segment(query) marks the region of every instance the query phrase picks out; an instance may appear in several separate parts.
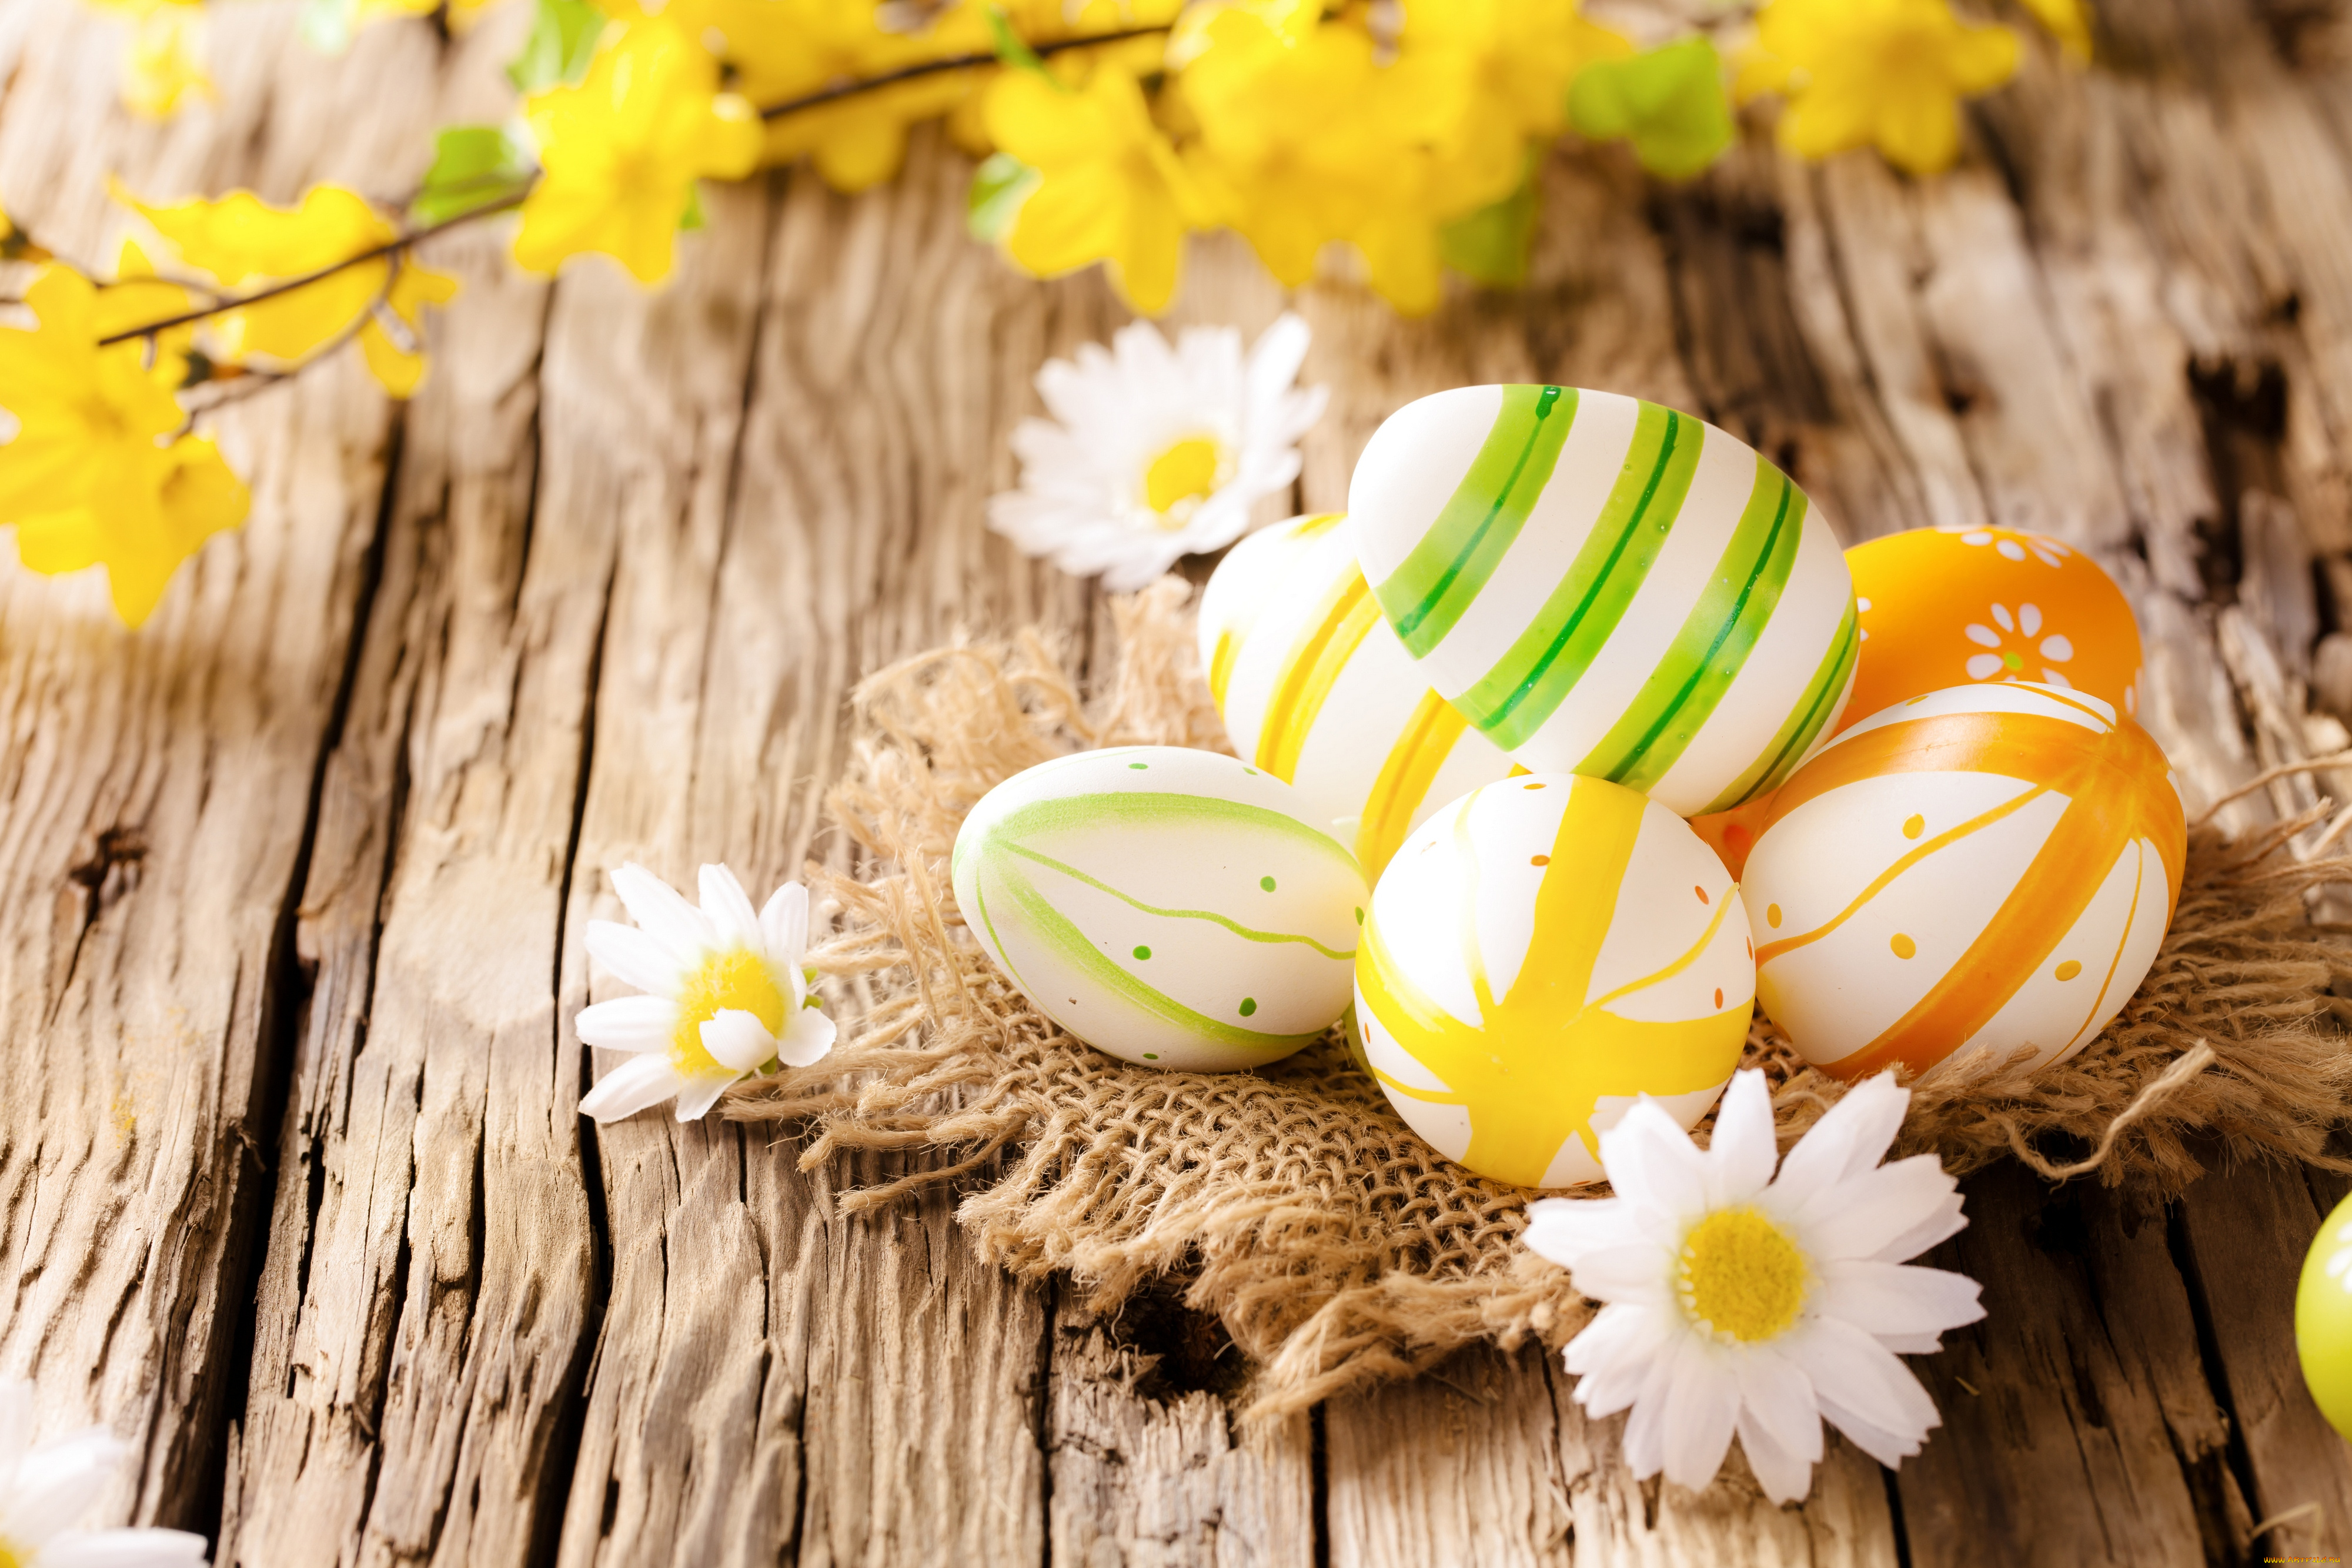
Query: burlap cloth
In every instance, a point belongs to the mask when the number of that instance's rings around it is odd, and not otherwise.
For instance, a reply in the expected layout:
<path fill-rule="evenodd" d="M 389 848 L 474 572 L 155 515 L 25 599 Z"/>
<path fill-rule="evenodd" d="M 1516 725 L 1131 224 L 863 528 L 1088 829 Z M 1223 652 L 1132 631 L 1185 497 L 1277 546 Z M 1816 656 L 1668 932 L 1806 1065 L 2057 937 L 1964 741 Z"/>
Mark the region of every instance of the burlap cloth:
<path fill-rule="evenodd" d="M 1182 1281 L 1187 1304 L 1217 1315 L 1255 1367 L 1250 1416 L 1277 1416 L 1370 1380 L 1412 1372 L 1473 1341 L 1560 1343 L 1587 1314 L 1565 1273 L 1517 1244 L 1530 1192 L 1472 1176 L 1411 1134 L 1337 1037 L 1258 1073 L 1196 1074 L 1133 1067 L 1076 1042 L 1030 1007 L 964 931 L 950 883 L 950 853 L 964 813 L 992 787 L 1026 767 L 1087 746 L 1163 744 L 1228 749 L 1196 665 L 1185 584 L 1172 579 L 1114 604 L 1116 669 L 1092 705 L 1044 638 L 942 648 L 877 674 L 856 694 L 866 730 L 828 811 L 863 852 L 854 877 L 811 868 L 817 893 L 837 904 L 839 934 L 810 956 L 857 1017 L 852 1034 L 820 1065 L 751 1083 L 725 1103 L 732 1119 L 813 1121 L 804 1166 L 849 1149 L 923 1151 L 916 1174 L 845 1197 L 853 1208 L 886 1202 L 920 1185 L 960 1180 L 972 1189 L 958 1209 L 985 1254 L 1022 1276 L 1064 1270 L 1105 1311 L 1156 1275 Z M 2352 952 L 2308 919 L 2305 894 L 2321 883 L 2352 881 L 2352 859 L 2298 860 L 2290 844 L 2309 819 L 2231 844 L 2208 827 L 2192 828 L 2179 912 L 2148 977 L 2106 1033 L 2063 1065 L 2021 1081 L 2003 1063 L 1932 1076 L 1917 1085 L 1897 1152 L 1936 1151 L 1955 1172 L 2014 1156 L 2053 1180 L 2084 1175 L 2173 1193 L 2213 1158 L 2264 1157 L 2352 1170 L 2326 1146 L 2352 1084 L 2352 1057 L 2330 982 L 2352 977 Z M 1784 1148 L 1843 1090 L 1803 1064 L 1762 1019 L 1751 1030 L 1747 1061 L 1770 1074 Z"/>

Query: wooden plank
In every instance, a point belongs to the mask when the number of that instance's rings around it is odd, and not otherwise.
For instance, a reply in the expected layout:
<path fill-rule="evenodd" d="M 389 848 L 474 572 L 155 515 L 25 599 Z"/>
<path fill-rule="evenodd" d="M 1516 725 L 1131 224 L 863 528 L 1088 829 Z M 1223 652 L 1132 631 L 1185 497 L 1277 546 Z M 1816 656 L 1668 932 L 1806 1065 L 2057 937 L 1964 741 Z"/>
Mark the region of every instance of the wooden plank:
<path fill-rule="evenodd" d="M 381 503 L 386 404 L 354 359 L 316 371 L 299 398 L 262 399 L 219 418 L 224 451 L 252 481 L 254 512 L 241 533 L 210 542 L 135 634 L 113 624 L 99 575 L 53 580 L 0 570 L 0 704 L 10 739 L 1 747 L 0 915 L 0 1361 L 37 1381 L 45 1432 L 102 1419 L 131 1441 L 141 1463 L 105 1496 L 102 1519 L 203 1524 L 212 1518 L 253 1248 L 269 1185 L 275 1061 L 293 998 L 285 940 L 309 841 L 307 822 Z M 0 182 L 18 214 L 70 256 L 108 256 L 121 215 L 106 205 L 109 175 L 163 196 L 203 182 L 245 180 L 276 191 L 298 180 L 378 170 L 423 127 L 424 106 L 404 92 L 357 91 L 358 83 L 427 81 L 432 53 L 409 36 L 338 65 L 286 47 L 292 7 L 260 5 L 221 18 L 223 110 L 160 129 L 133 126 L 113 107 L 119 31 L 79 7 L 9 6 L 7 85 L 0 107 Z M 343 104 L 337 137 L 261 146 L 236 127 L 314 115 L 329 101 Z"/>
<path fill-rule="evenodd" d="M 1327 1537 L 1332 1568 L 1409 1568 L 1439 1562 L 1505 1565 L 1570 1563 L 1575 1521 L 1561 1465 L 1559 1424 L 1540 1347 L 1530 1344 L 1510 1357 L 1486 1346 L 1459 1353 L 1422 1378 L 1330 1401 L 1325 1407 Z"/>
<path fill-rule="evenodd" d="M 2179 1207 L 2191 1281 L 2209 1332 L 2209 1355 L 2234 1416 L 2252 1493 L 2246 1506 L 2263 1522 L 2294 1513 L 2294 1519 L 2252 1543 L 2273 1555 L 2342 1554 L 2352 1542 L 2352 1453 L 2320 1415 L 2302 1379 L 2294 1338 L 2294 1300 L 2305 1256 L 2325 1216 L 2352 1186 L 2343 1178 L 2249 1166 L 2205 1176 L 2186 1194 Z"/>
<path fill-rule="evenodd" d="M 982 503 L 1002 474 L 1006 427 L 1028 404 L 1023 358 L 992 352 L 995 334 L 1012 331 L 1043 347 L 1056 306 L 1101 312 L 1098 283 L 1040 294 L 1013 283 L 950 222 L 958 162 L 925 138 L 902 182 L 852 203 L 795 177 L 724 197 L 740 234 L 714 338 L 672 363 L 677 346 L 647 340 L 650 360 L 601 364 L 591 377 L 670 397 L 691 377 L 701 453 L 678 507 L 633 508 L 625 519 L 568 925 L 620 915 L 607 875 L 623 860 L 642 860 L 685 887 L 701 861 L 730 862 L 763 895 L 811 853 L 819 800 L 846 756 L 848 686 L 868 671 L 942 639 L 968 617 L 996 627 L 1024 617 L 1081 630 L 1092 605 L 1085 586 L 1016 559 L 982 529 Z M 772 1125 L 680 1127 L 649 1113 L 597 1134 L 614 1273 L 561 1552 L 564 1563 L 613 1562 L 866 1561 L 934 1550 L 968 1562 L 1033 1562 L 1044 1554 L 1045 1458 L 1037 1438 L 1044 1327 L 1037 1296 L 974 1258 L 941 1193 L 892 1212 L 853 1220 L 833 1209 L 833 1183 L 880 1179 L 876 1168 L 801 1175 L 795 1144 Z M 564 955 L 565 1018 L 598 987 L 574 935 Z M 820 849 L 845 867 L 848 845 L 835 837 Z"/>
<path fill-rule="evenodd" d="M 2136 1563 L 2194 1564 L 2242 1551 L 2246 1517 L 2221 1458 L 2228 1427 L 2202 1377 L 2191 1301 L 2169 1255 L 2161 1215 L 2135 1214 L 2109 1192 L 2079 1183 L 2051 1190 L 2020 1166 L 2003 1164 L 1963 1183 L 1972 1224 L 1923 1260 L 1966 1273 L 1982 1283 L 1985 1321 L 1946 1335 L 1943 1354 L 1911 1362 L 1943 1413 L 1944 1426 L 1895 1476 L 1913 1564 Z"/>
<path fill-rule="evenodd" d="M 1054 1315 L 1045 1436 L 1051 1460 L 1051 1561 L 1079 1563 L 1120 1563 L 1134 1568 L 1250 1568 L 1312 1563 L 1315 1550 L 1312 1421 L 1303 1413 L 1255 1428 L 1238 1427 L 1233 1410 L 1244 1397 L 1248 1369 L 1215 1322 L 1183 1309 L 1170 1291 L 1146 1291 L 1108 1318 L 1066 1304 Z"/>

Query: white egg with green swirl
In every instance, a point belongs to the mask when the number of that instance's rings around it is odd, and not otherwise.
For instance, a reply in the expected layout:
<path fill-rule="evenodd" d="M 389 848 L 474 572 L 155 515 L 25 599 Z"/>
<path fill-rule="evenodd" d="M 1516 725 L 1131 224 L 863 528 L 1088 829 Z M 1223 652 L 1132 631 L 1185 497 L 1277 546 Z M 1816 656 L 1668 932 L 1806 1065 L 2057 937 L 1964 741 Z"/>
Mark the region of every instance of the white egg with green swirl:
<path fill-rule="evenodd" d="M 1082 752 L 1027 769 L 987 793 L 968 817 L 953 847 L 953 887 L 962 915 L 985 949 L 1039 1010 L 1086 1043 L 1129 1061 L 1167 1069 L 1224 1071 L 1257 1067 L 1291 1054 L 1317 1039 L 1348 1007 L 1367 886 L 1354 856 L 1297 790 L 1259 768 L 1218 752 L 1144 746 Z"/>

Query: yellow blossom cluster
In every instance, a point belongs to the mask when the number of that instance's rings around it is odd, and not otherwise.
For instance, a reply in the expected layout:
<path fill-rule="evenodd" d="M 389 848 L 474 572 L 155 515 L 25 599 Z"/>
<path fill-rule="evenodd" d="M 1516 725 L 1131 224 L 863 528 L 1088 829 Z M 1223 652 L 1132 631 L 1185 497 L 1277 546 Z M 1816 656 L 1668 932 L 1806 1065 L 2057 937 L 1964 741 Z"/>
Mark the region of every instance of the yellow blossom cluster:
<path fill-rule="evenodd" d="M 678 232 L 700 223 L 699 183 L 804 159 L 836 190 L 859 192 L 898 173 L 913 124 L 936 118 L 975 157 L 971 226 L 1028 272 L 1055 277 L 1100 263 L 1132 306 L 1156 314 L 1174 298 L 1189 233 L 1231 227 L 1285 285 L 1305 283 L 1331 246 L 1356 252 L 1371 287 L 1406 313 L 1435 308 L 1448 267 L 1486 283 L 1516 277 L 1534 232 L 1535 173 L 1547 143 L 1565 132 L 1628 143 L 1645 167 L 1673 179 L 1697 174 L 1734 141 L 1731 99 L 1779 98 L 1781 145 L 1807 158 L 1871 146 L 1915 175 L 1948 167 L 1961 150 L 1960 100 L 2006 81 L 2021 57 L 2011 28 L 1967 20 L 1946 0 L 1721 0 L 1706 29 L 1637 45 L 1581 15 L 1580 0 L 532 0 L 531 33 L 509 71 L 522 97 L 511 123 L 445 130 L 404 225 L 356 192 L 321 185 L 283 208 L 244 192 L 158 205 L 121 195 L 152 229 L 163 266 L 126 242 L 111 280 L 71 271 L 0 214 L 0 263 L 30 278 L 0 344 L 0 527 L 14 526 L 20 559 L 44 572 L 105 564 L 124 621 L 146 616 L 180 560 L 246 512 L 246 490 L 192 423 L 214 383 L 281 380 L 351 341 L 391 395 L 410 396 L 423 377 L 422 314 L 457 288 L 412 259 L 419 234 L 519 206 L 515 260 L 543 274 L 599 252 L 650 285 L 673 270 Z M 126 98 L 151 115 L 205 95 L 199 0 L 92 0 L 133 22 Z M 339 48 L 353 26 L 382 16 L 430 13 L 460 26 L 491 0 L 310 0 L 302 24 L 314 43 Z M 2088 59 L 2093 31 L 2082 0 L 2022 0 L 2071 58 Z"/>
<path fill-rule="evenodd" d="M 21 299 L 31 326 L 0 326 L 0 407 L 16 428 L 0 451 L 0 526 L 13 526 L 20 561 L 49 574 L 103 565 L 117 614 L 134 627 L 152 611 L 173 573 L 208 537 L 242 522 L 250 498 L 211 440 L 193 432 L 193 390 L 280 380 L 354 339 L 369 369 L 394 397 L 413 393 L 425 369 L 419 334 L 423 308 L 449 299 L 457 283 L 410 260 L 395 223 L 352 191 L 321 185 L 291 208 L 272 207 L 249 193 L 154 205 L 118 192 L 160 239 L 170 267 L 159 267 L 137 240 L 123 242 L 112 279 L 94 280 L 60 263 L 0 215 L 0 259 L 34 267 Z"/>
<path fill-rule="evenodd" d="M 911 123 L 942 117 L 956 141 L 985 161 L 973 188 L 972 225 L 1026 271 L 1052 277 L 1101 262 L 1130 305 L 1156 314 L 1173 299 L 1187 233 L 1220 225 L 1239 231 L 1277 279 L 1304 283 L 1328 246 L 1353 247 L 1373 288 L 1406 313 L 1435 308 L 1446 264 L 1486 282 L 1513 277 L 1532 231 L 1531 172 L 1544 145 L 1565 131 L 1630 142 L 1644 164 L 1673 178 L 1698 173 L 1735 138 L 1717 33 L 1737 43 L 1738 95 L 1781 97 L 1780 141 L 1813 158 L 1871 144 L 1912 173 L 1946 167 L 1960 149 L 1959 99 L 1999 85 L 2017 68 L 2019 40 L 2009 27 L 1963 21 L 1949 0 L 1768 0 L 1749 12 L 1731 5 L 1718 27 L 1644 48 L 1581 15 L 1579 0 L 593 0 L 598 21 L 568 79 L 538 82 L 524 101 L 544 180 L 527 203 L 518 258 L 548 272 L 582 252 L 605 252 L 646 281 L 668 270 L 674 230 L 696 215 L 695 182 L 805 157 L 836 190 L 861 191 L 898 172 Z M 2086 57 L 2091 35 L 2081 0 L 2029 0 L 2071 55 Z M 536 0 L 544 16 L 589 0 Z"/>

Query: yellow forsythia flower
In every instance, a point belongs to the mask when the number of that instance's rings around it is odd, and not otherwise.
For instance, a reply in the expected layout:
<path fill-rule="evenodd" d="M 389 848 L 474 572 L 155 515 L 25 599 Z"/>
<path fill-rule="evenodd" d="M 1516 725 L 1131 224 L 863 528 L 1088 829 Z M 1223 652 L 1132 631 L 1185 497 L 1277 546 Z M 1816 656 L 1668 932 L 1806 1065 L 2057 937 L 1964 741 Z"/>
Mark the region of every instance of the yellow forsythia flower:
<path fill-rule="evenodd" d="M 371 319 L 360 330 L 359 340 L 364 361 L 371 371 L 394 398 L 412 396 L 425 375 L 425 359 L 421 348 L 422 307 L 445 304 L 459 290 L 457 279 L 426 270 L 404 258 L 385 296 L 383 309 L 396 320 L 401 340 L 379 316 Z"/>
<path fill-rule="evenodd" d="M 33 330 L 0 328 L 0 403 L 20 422 L 16 435 L 0 449 L 0 524 L 15 525 L 19 558 L 32 570 L 52 574 L 104 564 L 114 606 L 123 622 L 135 627 L 152 612 L 174 570 L 212 534 L 238 525 L 248 511 L 249 496 L 209 440 L 184 434 L 165 442 L 184 423 L 184 413 L 163 381 L 144 366 L 144 347 L 136 341 L 99 349 L 104 328 L 96 288 L 79 275 L 55 266 L 45 268 L 26 294 L 39 325 Z"/>
<path fill-rule="evenodd" d="M 206 25 L 200 6 L 193 4 L 159 4 L 138 23 L 124 61 L 123 97 L 126 106 L 140 116 L 159 120 L 172 116 L 189 96 L 209 99 L 216 94 L 202 61 Z"/>
<path fill-rule="evenodd" d="M 125 198 L 173 247 L 181 260 L 231 289 L 245 290 L 314 272 L 390 244 L 399 234 L 394 224 L 358 193 L 338 186 L 311 187 L 297 208 L 274 208 L 247 191 L 160 206 Z M 403 398 L 414 391 L 423 370 L 413 355 L 382 352 L 391 347 L 380 322 L 361 319 L 382 302 L 409 323 L 419 303 L 444 301 L 456 292 L 456 280 L 424 271 L 409 258 L 385 256 L 343 268 L 307 287 L 212 318 L 206 332 L 224 360 L 238 363 L 257 353 L 288 365 L 299 362 L 357 328 L 369 365 L 391 394 Z"/>
<path fill-rule="evenodd" d="M 1958 99 L 1999 87 L 2016 71 L 2019 38 L 2006 26 L 1966 25 L 1953 14 L 1948 0 L 1771 0 L 1758 16 L 1758 51 L 1742 67 L 1738 90 L 1743 98 L 1775 89 L 1790 95 L 1779 126 L 1780 141 L 1790 152 L 1812 159 L 1874 143 L 1891 162 L 1915 175 L 1938 172 L 1955 162 L 1960 148 Z"/>
<path fill-rule="evenodd" d="M 115 280 L 98 289 L 95 311 L 97 335 L 103 337 L 181 315 L 195 308 L 196 301 L 188 289 L 158 277 L 150 259 L 137 242 L 125 239 L 119 253 Z M 192 324 L 163 330 L 153 335 L 154 350 L 149 369 L 166 388 L 175 389 L 184 385 L 196 328 Z"/>
<path fill-rule="evenodd" d="M 122 61 L 121 95 L 126 107 L 145 119 L 167 119 L 188 96 L 213 98 L 214 88 L 201 63 L 205 30 L 200 0 L 89 0 L 95 8 L 127 16 L 133 24 L 133 33 Z"/>
<path fill-rule="evenodd" d="M 1318 249 L 1328 241 L 1352 241 L 1393 215 L 1426 156 L 1414 134 L 1412 107 L 1400 100 L 1394 74 L 1375 63 L 1375 41 L 1359 27 L 1338 24 L 1295 28 L 1283 17 L 1269 22 L 1257 9 L 1234 6 L 1212 15 L 1184 42 L 1192 57 L 1180 78 L 1185 104 L 1201 125 L 1192 162 L 1215 194 L 1222 216 L 1248 239 L 1272 275 L 1293 287 L 1309 280 Z"/>
<path fill-rule="evenodd" d="M 538 143 L 544 176 L 523 205 L 514 257 L 526 269 L 552 274 L 572 256 L 595 251 L 614 256 L 643 284 L 662 279 L 673 267 L 676 233 L 701 177 L 740 178 L 756 164 L 762 142 L 761 124 L 751 105 L 737 94 L 718 91 L 719 63 L 679 21 L 666 15 L 626 25 L 601 49 L 582 82 L 533 93 L 525 102 L 525 114 Z"/>
<path fill-rule="evenodd" d="M 1463 193 L 1456 211 L 1469 211 L 1499 199 L 1517 186 L 1524 168 L 1527 142 L 1532 138 L 1550 139 L 1564 130 L 1565 96 L 1576 73 L 1588 63 L 1630 56 L 1633 47 L 1624 37 L 1583 19 L 1577 0 L 1447 0 L 1407 6 L 1398 68 L 1412 78 L 1412 90 L 1440 152 L 1453 162 L 1452 183 Z"/>
<path fill-rule="evenodd" d="M 1115 287 L 1136 310 L 1155 315 L 1168 308 L 1179 281 L 1184 233 L 1213 221 L 1204 193 L 1154 121 L 1134 76 L 1105 61 L 1080 89 L 1070 89 L 1030 69 L 1006 69 L 988 88 L 986 113 L 989 134 L 1004 152 L 1038 172 L 1041 183 L 1023 204 L 1003 237 L 1007 253 L 1018 265 L 1039 276 L 1057 276 L 1104 260 Z"/>
<path fill-rule="evenodd" d="M 761 108 L 801 98 L 840 82 L 869 78 L 945 55 L 987 50 L 985 27 L 936 26 L 918 34 L 891 33 L 879 26 L 874 0 L 700 0 L 696 12 L 725 40 L 727 59 L 736 69 L 735 90 Z M 781 163 L 807 154 L 826 183 L 842 192 L 858 192 L 892 178 L 902 164 L 908 124 L 949 111 L 971 90 L 972 73 L 958 71 L 928 76 L 766 122 L 766 157 Z M 968 5 L 958 9 L 961 18 L 975 15 Z"/>
<path fill-rule="evenodd" d="M 2089 63 L 2093 54 L 2092 18 L 2084 0 L 2021 0 L 2025 6 L 2057 41 L 2065 55 L 2078 63 Z"/>

